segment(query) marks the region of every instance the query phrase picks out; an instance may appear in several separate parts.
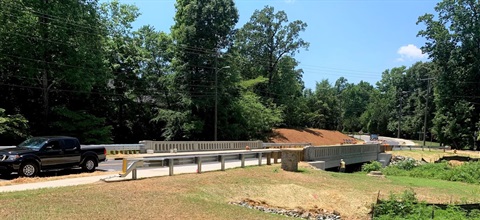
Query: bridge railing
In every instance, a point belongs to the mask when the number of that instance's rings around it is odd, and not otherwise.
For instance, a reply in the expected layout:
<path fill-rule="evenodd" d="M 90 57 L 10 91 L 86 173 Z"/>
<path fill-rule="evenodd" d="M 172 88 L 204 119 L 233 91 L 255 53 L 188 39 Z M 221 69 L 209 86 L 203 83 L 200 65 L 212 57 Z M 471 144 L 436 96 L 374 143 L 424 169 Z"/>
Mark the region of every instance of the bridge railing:
<path fill-rule="evenodd" d="M 250 149 L 263 149 L 263 141 L 214 141 L 216 142 L 208 141 L 152 141 L 146 140 L 139 143 L 144 144 L 146 150 L 152 150 L 157 153 L 171 152 L 173 150 L 176 152 L 202 151 L 211 151 L 234 150 L 245 150 L 248 145 Z"/>
<path fill-rule="evenodd" d="M 352 164 L 366 162 L 374 160 L 377 160 L 379 153 L 383 152 L 381 146 L 377 144 L 369 144 L 365 145 L 338 145 L 332 146 L 310 147 L 306 147 L 304 150 L 304 161 L 325 161 L 325 168 L 330 168 L 339 166 L 340 159 L 342 159 L 348 164 Z"/>

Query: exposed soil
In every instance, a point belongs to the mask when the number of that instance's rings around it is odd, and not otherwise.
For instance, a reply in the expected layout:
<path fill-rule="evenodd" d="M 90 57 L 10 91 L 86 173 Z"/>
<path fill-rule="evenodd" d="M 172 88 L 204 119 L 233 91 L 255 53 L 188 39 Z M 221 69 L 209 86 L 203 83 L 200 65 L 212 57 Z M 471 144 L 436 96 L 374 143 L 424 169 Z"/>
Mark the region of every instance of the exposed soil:
<path fill-rule="evenodd" d="M 331 145 L 335 145 L 342 144 L 346 138 L 351 140 L 354 139 L 338 131 L 325 130 L 319 129 L 288 129 L 282 128 L 280 129 L 274 129 L 271 136 L 268 141 L 275 143 L 310 143 L 314 146 Z"/>

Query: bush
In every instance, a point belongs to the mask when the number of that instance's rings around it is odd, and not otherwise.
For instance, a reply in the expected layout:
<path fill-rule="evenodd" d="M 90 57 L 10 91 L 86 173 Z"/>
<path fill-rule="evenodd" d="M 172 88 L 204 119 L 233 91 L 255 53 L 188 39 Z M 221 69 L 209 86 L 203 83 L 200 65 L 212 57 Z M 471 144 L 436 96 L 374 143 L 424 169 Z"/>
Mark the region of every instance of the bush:
<path fill-rule="evenodd" d="M 377 171 L 381 170 L 382 166 L 383 165 L 379 162 L 377 161 L 372 161 L 369 163 L 363 164 L 361 169 L 362 169 L 363 172 L 367 172 L 368 173 L 372 171 Z"/>
<path fill-rule="evenodd" d="M 402 161 L 395 165 L 398 167 L 398 168 L 406 170 L 412 170 L 416 165 L 416 161 L 412 158 L 407 158 L 406 160 Z"/>
<path fill-rule="evenodd" d="M 389 199 L 377 204 L 374 209 L 374 219 L 383 219 L 387 220 L 394 219 L 431 219 L 433 214 L 434 219 L 478 219 L 480 211 L 474 210 L 469 213 L 466 211 L 456 206 L 448 206 L 445 210 L 437 208 L 434 206 L 427 206 L 427 204 L 423 202 L 419 202 L 415 196 L 415 192 L 411 190 L 406 190 L 400 195 L 390 194 Z"/>

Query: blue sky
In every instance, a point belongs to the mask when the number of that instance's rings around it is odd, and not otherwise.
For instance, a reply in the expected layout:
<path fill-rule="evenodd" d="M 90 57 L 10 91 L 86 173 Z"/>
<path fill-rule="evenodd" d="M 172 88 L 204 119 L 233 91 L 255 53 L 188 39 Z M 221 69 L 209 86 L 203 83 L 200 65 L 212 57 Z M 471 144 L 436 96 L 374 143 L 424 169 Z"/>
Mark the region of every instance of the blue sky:
<path fill-rule="evenodd" d="M 418 61 L 427 61 L 427 56 L 421 53 L 419 48 L 424 45 L 425 39 L 416 36 L 419 30 L 424 28 L 423 24 L 416 25 L 417 18 L 426 13 L 435 13 L 434 8 L 439 0 L 280 0 L 235 0 L 236 6 L 239 11 L 240 18 L 237 28 L 249 21 L 250 17 L 256 9 L 260 10 L 267 5 L 273 6 L 276 11 L 281 10 L 286 12 L 290 21 L 301 20 L 308 24 L 306 31 L 301 33 L 301 37 L 310 43 L 309 51 L 302 51 L 294 56 L 300 63 L 299 67 L 304 70 L 303 80 L 307 88 L 315 89 L 315 83 L 325 79 L 333 83 L 341 76 L 345 77 L 351 83 L 357 83 L 362 80 L 374 84 L 381 79 L 381 74 L 384 70 L 404 65 L 408 67 Z M 173 24 L 175 15 L 174 0 L 121 0 L 122 3 L 134 4 L 140 9 L 141 15 L 135 24 L 135 28 L 148 24 L 154 26 L 156 30 L 170 32 L 170 28 Z"/>

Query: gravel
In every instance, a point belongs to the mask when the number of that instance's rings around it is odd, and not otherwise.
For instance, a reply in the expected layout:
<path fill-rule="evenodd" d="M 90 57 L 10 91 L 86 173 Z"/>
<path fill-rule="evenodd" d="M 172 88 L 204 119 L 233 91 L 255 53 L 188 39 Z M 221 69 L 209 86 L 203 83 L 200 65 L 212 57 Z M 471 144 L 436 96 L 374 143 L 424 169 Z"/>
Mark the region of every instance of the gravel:
<path fill-rule="evenodd" d="M 264 202 L 259 202 L 247 199 L 242 201 L 236 202 L 230 202 L 230 204 L 238 205 L 244 207 L 261 211 L 267 213 L 282 215 L 291 217 L 296 218 L 314 220 L 340 220 L 341 218 L 340 214 L 336 211 L 332 212 L 328 212 L 325 210 L 316 208 L 316 209 L 305 210 L 301 208 L 293 209 L 286 209 L 277 207 L 273 207 L 269 205 Z"/>

